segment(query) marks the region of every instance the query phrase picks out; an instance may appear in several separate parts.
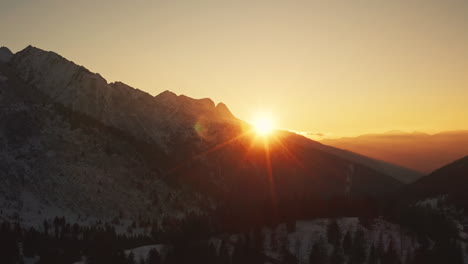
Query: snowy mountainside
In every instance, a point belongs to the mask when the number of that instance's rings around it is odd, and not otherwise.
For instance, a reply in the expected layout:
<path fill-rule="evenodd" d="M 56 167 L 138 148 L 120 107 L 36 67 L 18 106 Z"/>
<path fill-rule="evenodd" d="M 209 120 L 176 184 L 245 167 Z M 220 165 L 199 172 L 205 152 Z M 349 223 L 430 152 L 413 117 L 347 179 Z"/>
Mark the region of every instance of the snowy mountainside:
<path fill-rule="evenodd" d="M 334 221 L 336 221 L 340 231 L 338 245 L 333 245 L 329 242 L 327 250 L 327 254 L 331 257 L 335 249 L 343 244 L 347 232 L 351 233 L 351 238 L 355 239 L 358 231 L 364 232 L 364 241 L 367 258 L 372 246 L 376 248 L 380 247 L 385 251 L 393 246 L 398 256 L 403 262 L 405 258 L 410 257 L 419 246 L 414 237 L 404 233 L 398 225 L 392 224 L 382 219 L 378 219 L 370 226 L 364 227 L 358 218 L 339 218 L 337 219 L 320 219 L 309 221 L 298 221 L 296 224 L 296 231 L 286 235 L 288 247 L 291 253 L 299 259 L 299 263 L 308 263 L 309 257 L 314 244 L 329 240 L 327 233 L 327 227 Z M 265 230 L 265 246 L 266 250 L 273 257 L 277 257 L 280 255 L 278 251 L 278 245 L 281 246 L 278 238 L 285 234 L 286 230 L 286 226 L 279 226 L 278 228 Z M 352 256 L 346 256 L 348 259 Z"/>
<path fill-rule="evenodd" d="M 386 263 L 412 263 L 406 259 L 415 257 L 420 241 L 427 242 L 423 253 L 430 258 L 441 251 L 441 258 L 456 252 L 444 245 L 459 245 L 458 236 L 442 236 L 443 240 L 432 239 L 430 230 L 453 231 L 452 224 L 442 228 L 432 228 L 416 240 L 410 231 L 376 217 L 382 213 L 382 203 L 403 185 L 376 163 L 348 153 L 330 149 L 291 132 L 280 131 L 267 139 L 258 137 L 222 103 L 215 105 L 211 99 L 196 99 L 166 91 L 154 97 L 120 82 L 109 84 L 100 76 L 53 53 L 29 47 L 0 62 L 0 217 L 4 233 L 12 234 L 10 244 L 20 248 L 20 241 L 31 241 L 30 235 L 38 235 L 43 239 L 30 246 L 24 255 L 28 258 L 39 256 L 46 262 L 48 252 L 42 245 L 53 246 L 58 256 L 73 248 L 70 238 L 89 243 L 72 254 L 74 261 L 92 256 L 120 253 L 125 249 L 134 248 L 134 255 L 141 257 L 152 248 L 150 244 L 171 245 L 166 263 L 177 263 L 178 256 L 203 249 L 207 256 L 215 258 L 212 245 L 202 244 L 211 237 L 219 258 L 233 257 L 237 262 L 222 261 L 214 263 L 244 263 L 243 259 L 263 260 L 267 263 L 306 263 L 310 260 L 333 259 L 333 263 L 377 263 L 370 260 L 386 259 Z M 451 169 L 438 171 L 434 174 L 453 175 L 458 180 L 446 185 L 460 194 L 465 166 L 463 160 Z M 108 252 L 93 252 L 86 247 L 104 246 L 111 241 L 122 243 Z M 320 219 L 316 217 L 359 216 L 372 217 L 361 221 L 356 218 Z M 430 226 L 419 221 L 408 221 L 407 225 Z M 443 189 L 417 198 L 447 193 Z M 395 218 L 402 224 L 405 220 L 398 210 Z M 436 216 L 430 222 L 435 225 L 441 219 Z M 121 241 L 119 235 L 128 236 Z"/>
<path fill-rule="evenodd" d="M 42 92 L 56 103 L 60 103 L 74 111 L 87 115 L 105 124 L 126 132 L 138 138 L 155 144 L 167 151 L 173 150 L 172 143 L 174 134 L 180 140 L 187 140 L 195 142 L 200 138 L 192 131 L 186 129 L 189 123 L 200 122 L 202 126 L 207 119 L 211 123 L 224 122 L 231 122 L 236 125 L 240 122 L 221 104 L 216 107 L 211 98 L 196 100 L 183 96 L 178 96 L 168 91 L 155 97 L 149 94 L 119 82 L 109 84 L 105 79 L 81 66 L 79 66 L 55 53 L 28 46 L 13 57 L 11 64 L 21 79 Z M 209 141 L 216 131 L 212 131 L 202 139 Z"/>
<path fill-rule="evenodd" d="M 0 219 L 17 220 L 27 225 L 40 225 L 44 219 L 65 215 L 68 219 L 83 223 L 99 219 L 112 219 L 119 216 L 135 220 L 138 216 L 160 222 L 165 217 L 178 217 L 191 211 L 201 212 L 200 206 L 201 196 L 180 186 L 170 186 L 158 176 L 159 172 L 149 165 L 145 156 L 136 148 L 134 142 L 108 130 L 81 116 L 75 115 L 59 105 L 49 103 L 40 93 L 36 94 L 3 67 L 2 76 L 9 75 L 8 81 L 0 82 L 0 166 L 0 208 L 2 208 Z"/>
<path fill-rule="evenodd" d="M 175 142 L 184 142 L 201 152 L 206 146 L 225 141 L 239 134 L 248 125 L 236 118 L 223 103 L 216 104 L 209 98 L 195 99 L 182 95 L 178 96 L 170 91 L 166 91 L 154 97 L 142 91 L 129 86 L 120 82 L 109 83 L 98 74 L 93 73 L 83 67 L 79 66 L 55 53 L 29 46 L 14 56 L 11 63 L 18 75 L 30 85 L 41 91 L 55 102 L 70 108 L 74 111 L 87 115 L 107 125 L 126 132 L 137 138 L 156 144 L 166 152 L 172 152 L 180 147 Z M 345 151 L 336 149 L 308 140 L 309 145 L 318 150 L 367 166 L 384 174 L 392 176 L 398 180 L 409 181 L 418 176 L 412 171 Z M 197 129 L 193 131 L 194 123 Z"/>
<path fill-rule="evenodd" d="M 376 263 L 374 261 L 391 261 L 385 263 L 412 263 L 417 251 L 421 246 L 413 233 L 387 221 L 379 218 L 363 222 L 359 218 L 353 217 L 331 219 L 327 218 L 297 221 L 292 223 L 282 224 L 272 227 L 264 227 L 256 236 L 254 232 L 247 234 L 240 234 L 214 238 L 210 241 L 216 248 L 218 253 L 227 252 L 231 258 L 235 258 L 236 252 L 239 248 L 239 244 L 246 243 L 258 243 L 253 241 L 259 239 L 261 243 L 261 250 L 269 261 L 265 263 L 289 263 L 287 259 L 293 256 L 293 263 L 305 264 L 310 262 L 316 250 L 315 246 L 319 245 L 322 250 L 320 259 L 325 263 L 335 263 L 339 257 L 342 263 L 354 263 L 357 259 L 356 253 L 362 259 L 360 263 Z"/>
<path fill-rule="evenodd" d="M 229 221 L 231 214 L 249 221 L 269 221 L 273 216 L 275 206 L 281 207 L 288 218 L 338 209 L 345 196 L 350 197 L 360 209 L 373 210 L 374 198 L 401 187 L 401 183 L 389 176 L 367 166 L 297 142 L 298 135 L 291 133 L 279 133 L 269 144 L 269 164 L 265 161 L 266 149 L 247 129 L 248 125 L 234 116 L 223 103 L 216 104 L 210 99 L 196 99 L 166 91 L 154 97 L 144 92 L 119 82 L 109 84 L 104 78 L 54 53 L 29 46 L 16 54 L 7 62 L 0 65 L 3 78 L 1 89 L 2 106 L 1 119 L 3 180 L 4 207 L 10 216 L 26 219 L 41 218 L 23 214 L 24 209 L 39 215 L 62 210 L 83 217 L 113 217 L 124 214 L 134 218 L 141 215 L 160 222 L 163 217 L 180 217 L 189 212 L 206 212 L 215 208 Z M 323 208 L 320 202 L 337 196 L 333 209 Z M 26 201 L 40 201 L 40 205 L 50 205 L 51 209 L 37 208 Z M 347 183 L 350 167 L 354 168 L 352 186 Z M 272 181 L 279 186 L 272 197 Z"/>

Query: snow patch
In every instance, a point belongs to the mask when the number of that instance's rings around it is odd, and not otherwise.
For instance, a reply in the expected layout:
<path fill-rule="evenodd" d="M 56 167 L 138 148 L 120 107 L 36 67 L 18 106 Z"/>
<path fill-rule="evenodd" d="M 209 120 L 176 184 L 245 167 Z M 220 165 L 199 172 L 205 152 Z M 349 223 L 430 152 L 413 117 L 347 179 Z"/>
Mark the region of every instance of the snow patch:
<path fill-rule="evenodd" d="M 162 244 L 155 244 L 153 245 L 148 245 L 140 247 L 127 250 L 125 250 L 125 254 L 128 255 L 132 253 L 134 254 L 134 258 L 137 263 L 140 263 L 141 258 L 142 259 L 146 260 L 149 252 L 153 249 L 156 249 L 160 255 L 163 260 L 167 254 L 170 249 L 170 247 L 166 245 Z"/>

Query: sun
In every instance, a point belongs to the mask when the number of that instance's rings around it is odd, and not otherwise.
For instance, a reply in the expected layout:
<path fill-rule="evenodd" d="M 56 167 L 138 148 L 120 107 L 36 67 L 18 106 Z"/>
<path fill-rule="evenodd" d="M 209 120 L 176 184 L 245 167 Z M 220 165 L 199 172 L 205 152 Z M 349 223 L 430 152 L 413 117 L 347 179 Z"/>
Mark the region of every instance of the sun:
<path fill-rule="evenodd" d="M 253 124 L 254 125 L 254 129 L 257 134 L 262 136 L 266 136 L 270 134 L 271 134 L 274 129 L 273 124 L 273 120 L 269 117 L 265 116 L 261 116 L 256 119 Z"/>

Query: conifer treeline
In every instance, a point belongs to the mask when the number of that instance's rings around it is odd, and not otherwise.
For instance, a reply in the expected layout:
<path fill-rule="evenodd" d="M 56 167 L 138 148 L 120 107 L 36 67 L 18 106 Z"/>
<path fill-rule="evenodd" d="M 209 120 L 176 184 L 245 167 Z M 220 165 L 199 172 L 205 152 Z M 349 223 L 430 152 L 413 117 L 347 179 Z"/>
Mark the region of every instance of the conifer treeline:
<path fill-rule="evenodd" d="M 25 258 L 36 258 L 38 264 L 50 264 L 75 263 L 85 258 L 87 264 L 183 264 L 188 263 L 225 264 L 258 264 L 267 262 L 275 264 L 298 264 L 303 257 L 294 255 L 286 236 L 278 234 L 273 226 L 270 238 L 271 250 L 275 251 L 277 257 L 272 258 L 265 254 L 265 238 L 260 226 L 237 234 L 237 238 L 233 241 L 227 238 L 220 238 L 220 244 L 215 243 L 210 237 L 218 237 L 208 231 L 206 225 L 199 219 L 190 217 L 185 220 L 167 220 L 167 228 L 163 231 L 153 224 L 151 236 L 132 234 L 118 234 L 112 224 L 104 223 L 91 227 L 68 223 L 64 217 L 57 217 L 52 221 L 45 221 L 41 229 L 30 228 L 26 229 L 17 223 L 2 222 L 0 226 L 0 263 L 11 264 L 21 264 Z M 361 220 L 361 224 L 355 232 L 341 230 L 336 220 L 330 221 L 326 228 L 325 236 L 315 238 L 306 256 L 309 264 L 405 264 L 440 263 L 442 259 L 454 264 L 464 263 L 462 249 L 454 236 L 454 227 L 450 222 L 423 209 L 401 213 L 401 221 L 411 221 L 406 224 L 412 226 L 415 219 L 430 217 L 428 226 L 413 227 L 420 247 L 414 251 L 407 251 L 403 254 L 394 238 L 385 240 L 381 237 L 376 241 L 370 240 L 366 230 L 372 227 L 372 220 Z M 165 244 L 167 249 L 163 254 L 155 248 L 150 250 L 147 256 L 137 259 L 133 253 L 125 254 L 124 250 L 152 244 Z M 286 233 L 296 232 L 295 222 L 287 222 L 285 228 Z M 141 224 L 132 223 L 135 229 Z M 437 231 L 432 230 L 437 225 Z"/>

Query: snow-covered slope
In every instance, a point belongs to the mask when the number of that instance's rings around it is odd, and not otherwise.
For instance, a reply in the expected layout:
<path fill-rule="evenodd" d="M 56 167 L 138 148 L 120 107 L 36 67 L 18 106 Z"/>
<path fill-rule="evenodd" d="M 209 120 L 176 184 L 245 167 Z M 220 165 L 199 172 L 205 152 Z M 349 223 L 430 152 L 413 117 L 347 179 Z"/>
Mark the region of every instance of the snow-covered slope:
<path fill-rule="evenodd" d="M 43 221 L 58 216 L 65 216 L 71 222 L 90 224 L 100 219 L 110 221 L 118 218 L 124 232 L 131 221 L 141 219 L 160 222 L 166 217 L 178 218 L 189 212 L 202 212 L 201 202 L 207 202 L 201 195 L 187 189 L 183 185 L 171 186 L 162 178 L 159 163 L 138 148 L 138 142 L 89 118 L 72 112 L 60 105 L 50 102 L 46 96 L 32 88 L 19 79 L 6 66 L 0 66 L 0 75 L 5 77 L 0 83 L 0 219 L 18 221 L 25 225 L 41 226 Z"/>
<path fill-rule="evenodd" d="M 415 234 L 403 229 L 399 226 L 379 218 L 371 220 L 363 219 L 368 223 L 363 223 L 360 219 L 353 217 L 346 218 L 304 220 L 286 224 L 281 224 L 275 227 L 264 227 L 258 235 L 250 233 L 248 239 L 245 234 L 213 238 L 210 242 L 217 247 L 217 252 L 221 251 L 220 247 L 225 246 L 232 257 L 240 241 L 261 240 L 261 251 L 271 260 L 265 263 L 297 263 L 301 264 L 316 263 L 309 259 L 315 245 L 320 245 L 322 257 L 320 263 L 380 263 L 386 257 L 388 263 L 411 263 L 420 245 Z M 336 226 L 334 238 L 330 237 L 330 229 L 332 225 Z M 294 255 L 295 262 L 288 262 L 285 255 Z M 357 262 L 355 254 L 362 254 L 363 260 Z M 387 258 L 392 254 L 393 261 Z M 336 260 L 339 256 L 341 261 Z"/>

